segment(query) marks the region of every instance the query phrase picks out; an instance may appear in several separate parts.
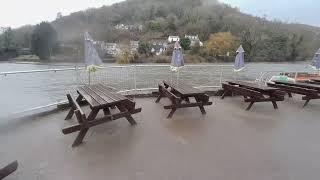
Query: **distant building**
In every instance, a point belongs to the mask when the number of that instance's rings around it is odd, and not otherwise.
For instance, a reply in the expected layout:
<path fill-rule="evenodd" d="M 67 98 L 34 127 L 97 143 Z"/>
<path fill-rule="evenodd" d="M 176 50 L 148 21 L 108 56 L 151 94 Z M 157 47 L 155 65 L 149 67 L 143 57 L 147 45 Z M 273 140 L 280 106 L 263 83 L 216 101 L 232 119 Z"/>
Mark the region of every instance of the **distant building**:
<path fill-rule="evenodd" d="M 104 49 L 106 53 L 106 54 L 111 55 L 116 55 L 119 51 L 120 53 L 120 48 L 119 48 L 117 43 L 105 43 Z"/>
<path fill-rule="evenodd" d="M 158 56 L 162 54 L 166 51 L 166 47 L 165 47 L 162 45 L 151 45 L 151 53 L 152 53 Z"/>
<path fill-rule="evenodd" d="M 197 41 L 202 48 L 203 44 L 200 40 L 198 36 L 199 35 L 185 35 L 185 39 L 186 38 L 190 39 L 191 43 L 190 46 L 195 46 L 196 42 L 197 44 Z"/>
<path fill-rule="evenodd" d="M 178 36 L 169 36 L 168 39 L 169 44 L 170 43 L 180 41 L 180 37 Z"/>
<path fill-rule="evenodd" d="M 157 55 L 161 55 L 162 54 L 167 50 L 168 44 L 167 40 L 166 39 L 162 39 L 158 38 L 160 39 L 153 39 L 149 42 L 151 47 L 151 53 L 153 53 Z"/>
<path fill-rule="evenodd" d="M 128 30 L 133 31 L 142 31 L 143 29 L 143 25 L 139 24 L 134 25 L 118 24 L 115 26 L 115 29 L 125 31 L 130 31 Z"/>
<path fill-rule="evenodd" d="M 136 52 L 138 51 L 139 45 L 139 41 L 130 41 L 130 49 L 131 53 Z"/>

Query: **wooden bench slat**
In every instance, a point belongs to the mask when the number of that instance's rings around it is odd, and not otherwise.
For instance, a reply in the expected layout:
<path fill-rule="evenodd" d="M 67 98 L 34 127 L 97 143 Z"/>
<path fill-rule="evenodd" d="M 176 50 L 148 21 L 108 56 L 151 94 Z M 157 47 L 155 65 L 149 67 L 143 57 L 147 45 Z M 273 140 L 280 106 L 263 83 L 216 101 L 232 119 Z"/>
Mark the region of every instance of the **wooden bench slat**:
<path fill-rule="evenodd" d="M 81 88 L 83 89 L 83 90 L 97 102 L 98 102 L 98 106 L 93 106 L 93 108 L 98 108 L 102 105 L 107 103 L 104 99 L 95 93 L 92 89 L 87 86 L 85 86 Z"/>
<path fill-rule="evenodd" d="M 87 102 L 88 102 L 91 107 L 95 107 L 100 105 L 99 102 L 98 102 L 83 89 L 83 87 L 79 87 L 77 91 L 78 91 L 78 93 L 82 95 Z"/>
<path fill-rule="evenodd" d="M 294 93 L 297 94 L 305 95 L 318 96 L 318 91 L 311 89 L 304 88 L 296 86 L 291 86 L 283 84 L 278 84 L 268 83 L 269 86 L 274 87 L 280 88 L 285 91 L 288 92 Z"/>
<path fill-rule="evenodd" d="M 119 101 L 119 99 L 113 96 L 112 95 L 112 94 L 105 92 L 102 90 L 98 88 L 100 87 L 91 87 L 91 90 L 101 98 L 105 101 L 104 102 L 109 104 Z"/>
<path fill-rule="evenodd" d="M 203 94 L 203 92 L 202 91 L 191 86 L 187 85 L 183 83 L 177 84 L 179 85 L 171 83 L 170 83 L 166 81 L 163 81 L 163 83 L 167 86 L 169 86 L 175 90 L 180 94 L 183 96 L 186 95 L 192 96 L 193 95 Z"/>
<path fill-rule="evenodd" d="M 159 92 L 160 90 L 162 94 L 163 92 L 165 96 L 166 96 L 174 102 L 176 102 L 180 100 L 180 97 L 177 96 L 164 87 L 165 86 L 159 85 Z"/>
<path fill-rule="evenodd" d="M 104 95 L 102 96 L 106 96 L 108 98 L 113 100 L 114 101 L 120 101 L 128 99 L 126 97 L 116 93 L 115 91 L 110 91 L 110 89 L 107 89 L 109 88 L 102 86 L 104 85 L 98 85 L 94 87 Z"/>
<path fill-rule="evenodd" d="M 254 90 L 241 87 L 239 87 L 237 86 L 224 83 L 222 83 L 222 85 L 223 89 L 230 90 L 230 91 L 238 93 L 240 95 L 256 98 L 264 98 L 263 94 L 260 92 Z"/>
<path fill-rule="evenodd" d="M 265 85 L 260 85 L 256 83 L 247 82 L 239 81 L 228 81 L 229 84 L 234 85 L 238 85 L 244 87 L 248 89 L 254 90 L 259 92 L 264 93 L 277 90 L 277 88 L 270 87 Z"/>
<path fill-rule="evenodd" d="M 315 84 L 310 84 L 298 82 L 293 83 L 293 82 L 276 81 L 275 81 L 273 81 L 274 83 L 279 84 L 283 84 L 289 86 L 299 87 L 302 88 L 311 89 L 315 90 L 320 91 L 320 86 Z"/>

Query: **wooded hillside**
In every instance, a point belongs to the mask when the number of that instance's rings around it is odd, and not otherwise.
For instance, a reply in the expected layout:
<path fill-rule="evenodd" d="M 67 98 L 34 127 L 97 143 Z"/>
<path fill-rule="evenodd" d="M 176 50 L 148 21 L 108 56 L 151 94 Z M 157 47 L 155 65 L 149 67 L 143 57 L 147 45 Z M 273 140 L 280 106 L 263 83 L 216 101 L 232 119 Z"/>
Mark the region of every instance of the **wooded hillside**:
<path fill-rule="evenodd" d="M 133 40 L 147 41 L 153 38 L 166 38 L 170 35 L 178 35 L 182 38 L 185 34 L 198 35 L 200 39 L 206 46 L 196 51 L 191 49 L 189 52 L 203 57 L 209 61 L 214 61 L 224 55 L 212 51 L 208 51 L 207 45 L 212 43 L 206 41 L 214 39 L 209 35 L 221 32 L 230 32 L 235 39 L 234 46 L 242 44 L 245 50 L 248 61 L 286 61 L 307 60 L 311 58 L 316 50 L 320 47 L 320 28 L 298 24 L 288 24 L 277 21 L 269 21 L 264 18 L 260 18 L 242 13 L 237 9 L 213 0 L 129 0 L 109 6 L 72 13 L 71 15 L 62 17 L 56 20 L 51 23 L 57 32 L 60 43 L 76 44 L 81 47 L 84 32 L 88 31 L 96 40 L 108 42 L 119 42 Z M 18 46 L 22 47 L 26 46 L 28 39 L 27 33 L 30 33 L 30 26 L 15 30 L 16 34 L 15 42 Z M 119 24 L 143 25 L 143 30 L 123 31 L 114 28 Z M 236 49 L 227 49 L 227 51 L 233 52 Z M 22 29 L 26 29 L 25 33 Z"/>

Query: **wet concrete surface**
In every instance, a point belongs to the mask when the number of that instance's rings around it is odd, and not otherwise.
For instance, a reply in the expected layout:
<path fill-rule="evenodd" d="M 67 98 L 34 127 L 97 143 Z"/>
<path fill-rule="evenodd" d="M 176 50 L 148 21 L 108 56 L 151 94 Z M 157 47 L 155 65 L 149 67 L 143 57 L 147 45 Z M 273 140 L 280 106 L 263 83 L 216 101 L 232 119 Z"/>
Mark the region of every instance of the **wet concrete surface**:
<path fill-rule="evenodd" d="M 77 134 L 63 135 L 60 130 L 66 126 L 73 124 L 76 120 L 68 121 L 63 120 L 68 111 L 64 111 L 38 116 L 31 116 L 17 119 L 11 118 L 0 121 L 0 167 L 14 160 L 19 160 L 19 169 L 6 180 L 55 180 L 59 179 L 68 180 L 73 179 L 82 180 L 97 179 L 120 180 L 268 180 L 299 180 L 303 179 L 318 180 L 320 176 L 320 121 L 319 117 L 320 101 L 315 100 L 311 102 L 309 106 L 303 109 L 303 103 L 301 97 L 297 96 L 284 102 L 279 103 L 279 110 L 274 110 L 271 103 L 257 103 L 249 112 L 245 111 L 246 105 L 241 98 L 227 98 L 223 100 L 211 98 L 215 105 L 206 107 L 207 115 L 203 116 L 198 108 L 179 109 L 171 120 L 165 119 L 169 112 L 161 107 L 169 102 L 163 99 L 160 104 L 154 104 L 154 98 L 142 98 L 136 99 L 137 105 L 143 108 L 142 112 L 133 116 L 139 124 L 132 128 L 126 120 L 122 119 L 95 127 L 89 130 L 84 143 L 78 147 L 72 149 L 71 145 Z M 87 106 L 84 111 L 88 113 Z"/>

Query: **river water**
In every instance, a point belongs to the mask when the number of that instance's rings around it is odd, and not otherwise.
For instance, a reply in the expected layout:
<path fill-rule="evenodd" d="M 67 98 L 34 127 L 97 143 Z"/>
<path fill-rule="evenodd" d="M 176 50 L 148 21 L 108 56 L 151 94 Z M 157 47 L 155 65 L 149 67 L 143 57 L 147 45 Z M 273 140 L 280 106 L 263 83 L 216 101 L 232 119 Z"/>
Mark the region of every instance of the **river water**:
<path fill-rule="evenodd" d="M 280 73 L 278 72 L 298 71 L 303 72 L 310 71 L 309 62 L 301 62 L 297 63 L 250 63 L 242 73 L 235 74 L 232 69 L 232 64 L 199 64 L 202 66 L 188 66 L 180 69 L 179 76 L 175 73 L 170 72 L 169 68 L 164 66 L 156 66 L 159 64 L 151 64 L 148 66 L 139 66 L 113 67 L 119 65 L 113 64 L 103 64 L 106 68 L 90 75 L 90 83 L 96 83 L 101 82 L 109 85 L 121 90 L 133 89 L 156 88 L 159 81 L 165 79 L 184 81 L 195 86 L 219 86 L 221 75 L 223 81 L 232 79 L 236 77 L 244 79 L 254 79 L 258 78 L 261 72 L 270 71 L 277 71 L 268 75 Z M 0 118 L 11 114 L 21 112 L 35 107 L 42 106 L 65 100 L 65 94 L 69 92 L 73 93 L 76 86 L 89 83 L 89 74 L 85 71 L 66 71 L 64 72 L 51 72 L 23 74 L 15 74 L 4 76 L 0 76 Z M 0 72 L 21 71 L 50 69 L 75 67 L 75 64 L 67 63 L 61 63 L 57 64 L 51 63 L 42 64 L 28 63 L 11 63 L 5 62 L 0 64 Z M 225 67 L 213 66 L 214 65 L 226 65 Z"/>

